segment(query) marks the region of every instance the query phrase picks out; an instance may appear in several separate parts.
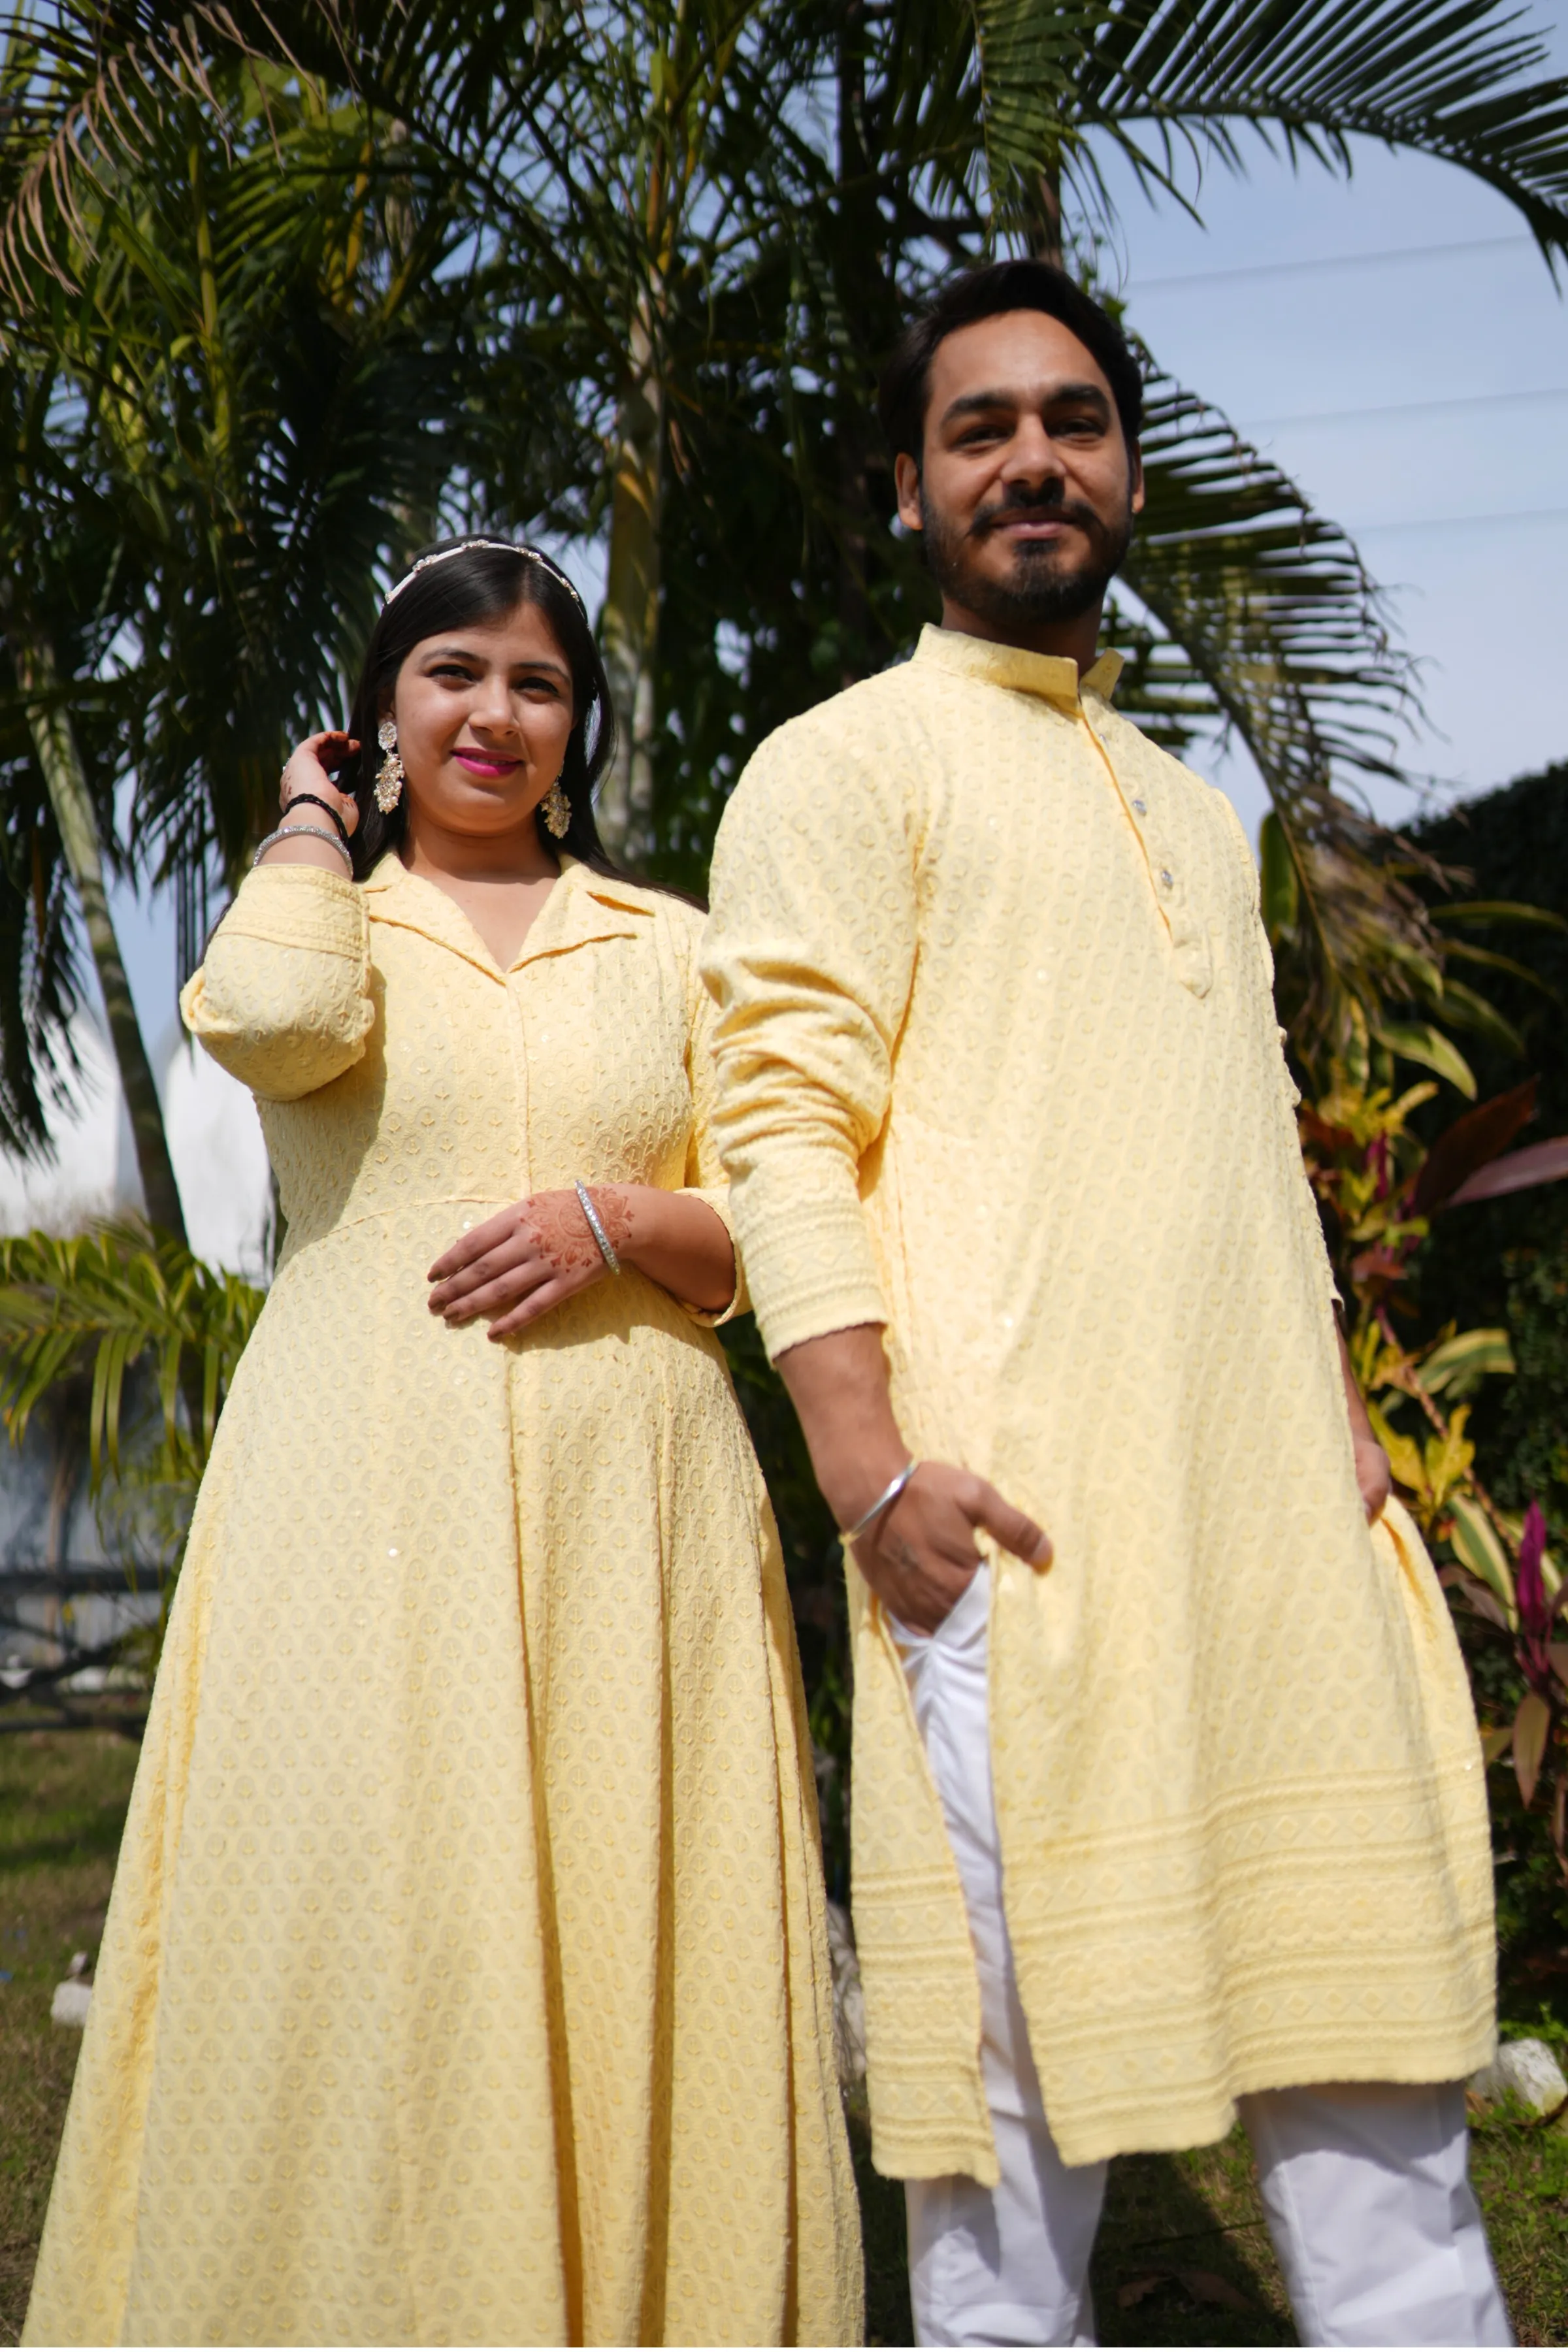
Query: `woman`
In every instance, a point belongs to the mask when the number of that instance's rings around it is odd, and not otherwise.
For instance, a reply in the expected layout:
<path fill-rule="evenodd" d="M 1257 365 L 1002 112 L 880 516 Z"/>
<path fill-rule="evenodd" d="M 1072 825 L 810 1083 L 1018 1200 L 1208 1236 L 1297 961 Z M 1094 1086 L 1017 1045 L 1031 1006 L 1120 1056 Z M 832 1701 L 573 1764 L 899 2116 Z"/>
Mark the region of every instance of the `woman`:
<path fill-rule="evenodd" d="M 349 736 L 312 737 L 285 769 L 281 821 L 181 1000 L 190 1028 L 257 1095 L 288 1225 L 276 1282 L 231 1393 L 195 1513 L 137 1780 L 27 2324 L 31 2342 L 764 2343 L 854 2341 L 860 2323 L 858 2235 L 833 2063 L 831 2003 L 802 1698 L 777 1539 L 712 1325 L 740 1303 L 721 1181 L 706 1130 L 710 1067 L 692 909 L 614 872 L 598 844 L 590 799 L 611 744 L 606 682 L 575 592 L 535 551 L 473 540 L 432 549 L 392 592 L 372 640 Z"/>

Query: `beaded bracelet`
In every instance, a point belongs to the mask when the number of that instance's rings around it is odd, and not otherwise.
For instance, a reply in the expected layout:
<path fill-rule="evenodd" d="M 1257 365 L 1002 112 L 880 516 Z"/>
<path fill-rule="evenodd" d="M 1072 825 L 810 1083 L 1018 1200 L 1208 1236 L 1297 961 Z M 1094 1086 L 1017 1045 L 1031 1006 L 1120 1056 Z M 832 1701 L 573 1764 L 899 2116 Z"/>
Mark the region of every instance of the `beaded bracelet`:
<path fill-rule="evenodd" d="M 307 805 L 319 809 L 326 814 L 335 829 L 342 843 L 346 845 L 349 836 L 347 825 L 340 811 L 321 796 L 303 790 L 292 795 L 282 813 L 284 821 L 296 810 Z"/>

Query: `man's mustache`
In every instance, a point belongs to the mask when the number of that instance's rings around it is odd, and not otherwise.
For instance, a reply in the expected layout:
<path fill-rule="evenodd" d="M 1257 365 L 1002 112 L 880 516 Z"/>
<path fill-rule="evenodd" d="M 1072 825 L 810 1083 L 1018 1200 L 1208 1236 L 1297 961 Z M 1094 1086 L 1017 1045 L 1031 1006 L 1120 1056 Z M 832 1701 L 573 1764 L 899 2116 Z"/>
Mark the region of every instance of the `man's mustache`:
<path fill-rule="evenodd" d="M 1023 518 L 1064 522 L 1082 529 L 1092 541 L 1104 536 L 1105 525 L 1094 510 L 1082 501 L 1047 497 L 1016 489 L 987 506 L 976 509 L 966 535 L 979 539 L 1011 521 Z"/>

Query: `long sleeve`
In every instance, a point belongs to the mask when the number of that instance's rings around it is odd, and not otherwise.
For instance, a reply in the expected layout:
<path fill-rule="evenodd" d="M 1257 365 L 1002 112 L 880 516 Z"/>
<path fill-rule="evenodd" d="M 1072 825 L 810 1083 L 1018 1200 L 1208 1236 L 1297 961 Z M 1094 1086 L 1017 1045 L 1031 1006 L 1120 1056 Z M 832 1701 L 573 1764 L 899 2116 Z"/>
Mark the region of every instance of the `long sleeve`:
<path fill-rule="evenodd" d="M 219 1064 L 265 1100 L 293 1101 L 328 1084 L 361 1060 L 375 1013 L 369 985 L 368 921 L 360 889 L 346 878 L 302 866 L 256 868 L 247 878 L 209 943 L 205 960 L 181 994 L 180 1010 L 187 1027 Z"/>
<path fill-rule="evenodd" d="M 684 1310 L 706 1327 L 716 1328 L 748 1311 L 751 1304 L 742 1257 L 734 1232 L 730 1190 L 713 1126 L 716 1092 L 713 1038 L 717 1013 L 698 969 L 699 926 L 694 925 L 682 940 L 687 956 L 687 1000 L 689 1024 L 687 1065 L 692 1108 L 692 1118 L 682 1190 L 700 1198 L 726 1227 L 735 1253 L 735 1289 L 727 1306 L 716 1312 L 698 1308 L 683 1301 Z"/>
<path fill-rule="evenodd" d="M 868 751 L 824 732 L 809 717 L 771 740 L 751 762 L 720 825 L 702 971 L 716 1003 L 717 1139 L 731 1181 L 733 1223 L 769 1357 L 831 1330 L 885 1320 L 887 1312 L 860 1197 L 860 1164 L 883 1127 L 889 1098 L 893 1053 L 907 1008 L 916 954 L 916 879 L 909 807 L 900 782 Z"/>

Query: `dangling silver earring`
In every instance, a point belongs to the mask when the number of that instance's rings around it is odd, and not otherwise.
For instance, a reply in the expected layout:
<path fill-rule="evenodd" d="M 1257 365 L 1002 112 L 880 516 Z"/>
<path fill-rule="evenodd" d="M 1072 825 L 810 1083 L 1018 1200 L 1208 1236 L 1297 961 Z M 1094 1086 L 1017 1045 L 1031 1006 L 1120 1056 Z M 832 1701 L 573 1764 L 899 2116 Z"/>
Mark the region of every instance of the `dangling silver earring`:
<path fill-rule="evenodd" d="M 395 720 L 389 716 L 381 721 L 377 733 L 378 745 L 384 755 L 375 779 L 374 792 L 377 808 L 384 814 L 391 814 L 398 805 L 405 779 L 405 769 L 397 750 L 397 732 Z"/>
<path fill-rule="evenodd" d="M 558 776 L 540 803 L 547 829 L 555 839 L 564 838 L 569 829 L 571 821 L 571 806 Z"/>

